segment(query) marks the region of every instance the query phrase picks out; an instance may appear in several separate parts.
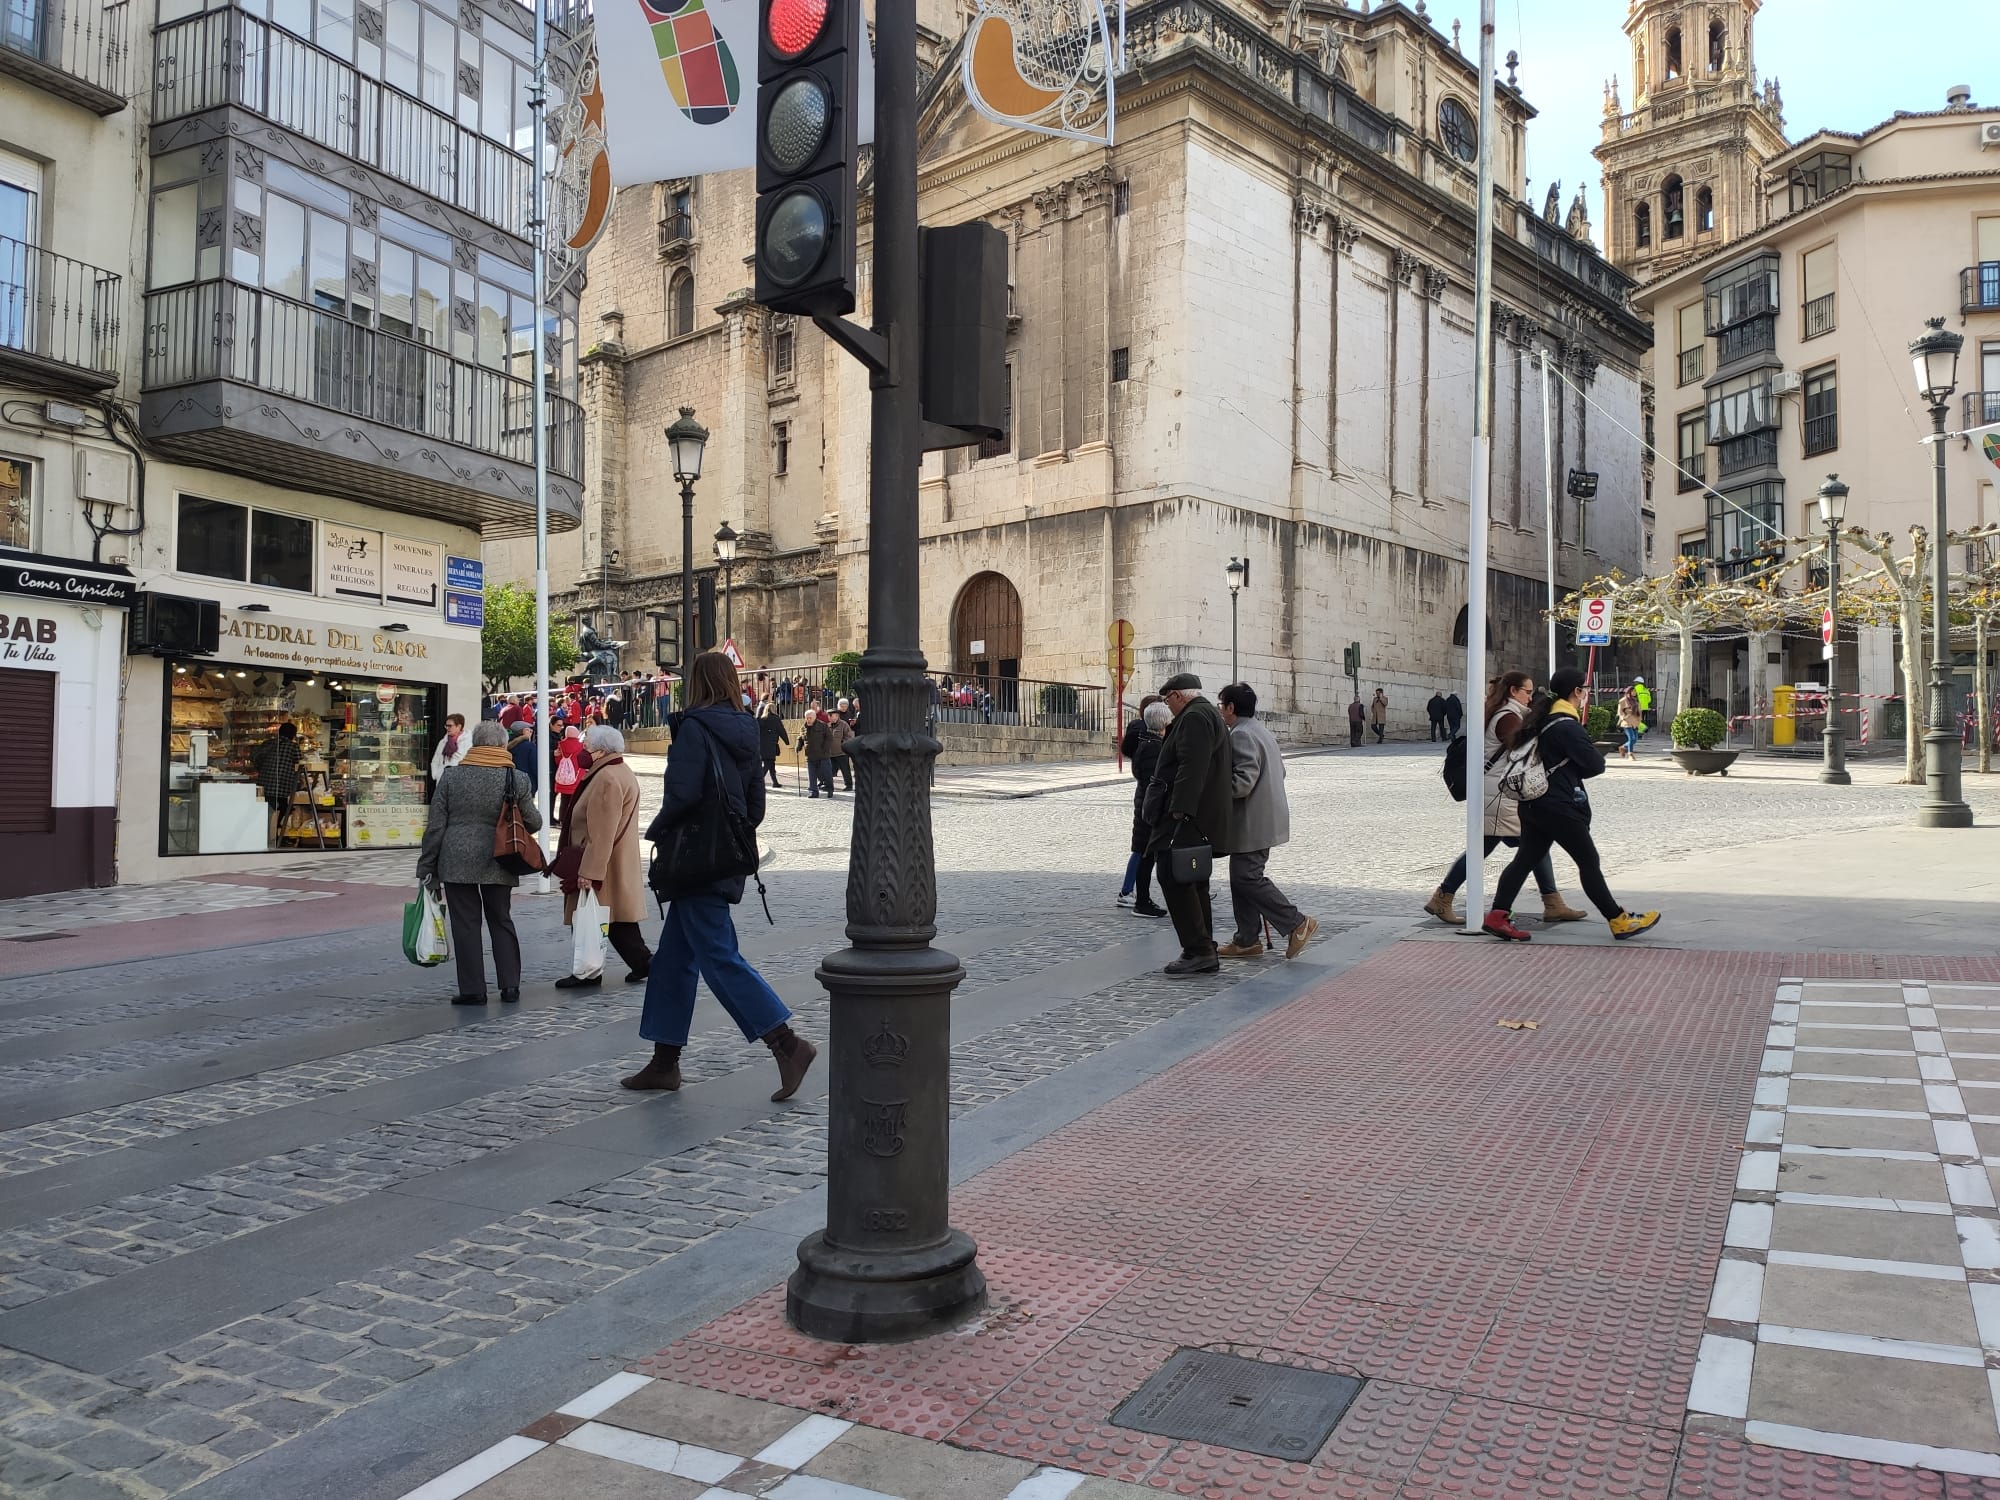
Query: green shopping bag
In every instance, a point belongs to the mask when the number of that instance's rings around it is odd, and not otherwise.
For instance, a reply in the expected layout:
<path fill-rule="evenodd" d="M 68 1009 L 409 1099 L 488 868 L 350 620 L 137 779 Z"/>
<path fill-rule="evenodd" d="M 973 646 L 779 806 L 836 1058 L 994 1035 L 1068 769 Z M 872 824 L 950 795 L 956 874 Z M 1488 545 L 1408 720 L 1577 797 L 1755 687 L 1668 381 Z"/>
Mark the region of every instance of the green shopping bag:
<path fill-rule="evenodd" d="M 448 956 L 449 950 L 444 908 L 428 885 L 420 886 L 416 898 L 405 905 L 403 915 L 403 951 L 410 962 L 425 967 L 436 966 Z"/>

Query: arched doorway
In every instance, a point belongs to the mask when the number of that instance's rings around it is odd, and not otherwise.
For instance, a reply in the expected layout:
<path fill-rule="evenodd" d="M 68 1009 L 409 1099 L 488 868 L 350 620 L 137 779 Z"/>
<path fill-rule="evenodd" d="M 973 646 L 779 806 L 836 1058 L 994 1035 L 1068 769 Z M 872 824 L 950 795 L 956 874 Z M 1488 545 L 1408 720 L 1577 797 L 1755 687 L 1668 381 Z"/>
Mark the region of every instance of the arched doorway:
<path fill-rule="evenodd" d="M 992 696 L 996 710 L 1008 713 L 1018 712 L 1018 680 L 1023 637 L 1021 600 L 1012 584 L 1001 574 L 989 571 L 975 575 L 963 588 L 952 613 L 953 674 L 962 679 L 976 679 Z"/>

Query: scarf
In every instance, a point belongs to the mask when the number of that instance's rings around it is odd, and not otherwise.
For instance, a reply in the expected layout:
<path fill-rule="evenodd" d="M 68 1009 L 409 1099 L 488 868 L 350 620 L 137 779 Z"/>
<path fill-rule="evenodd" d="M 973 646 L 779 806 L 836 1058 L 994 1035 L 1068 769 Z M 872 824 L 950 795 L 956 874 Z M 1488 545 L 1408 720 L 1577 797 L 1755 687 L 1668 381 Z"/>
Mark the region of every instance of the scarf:
<path fill-rule="evenodd" d="M 1551 717 L 1559 715 L 1566 716 L 1580 721 L 1580 715 L 1576 707 L 1568 698 L 1557 700 L 1551 704 L 1549 712 Z"/>
<path fill-rule="evenodd" d="M 443 743 L 444 756 L 449 760 L 457 757 L 459 752 L 459 736 L 454 733 L 447 735 Z"/>
<path fill-rule="evenodd" d="M 476 745 L 469 749 L 461 764 L 469 766 L 482 766 L 515 769 L 515 764 L 510 754 L 504 747 Z"/>

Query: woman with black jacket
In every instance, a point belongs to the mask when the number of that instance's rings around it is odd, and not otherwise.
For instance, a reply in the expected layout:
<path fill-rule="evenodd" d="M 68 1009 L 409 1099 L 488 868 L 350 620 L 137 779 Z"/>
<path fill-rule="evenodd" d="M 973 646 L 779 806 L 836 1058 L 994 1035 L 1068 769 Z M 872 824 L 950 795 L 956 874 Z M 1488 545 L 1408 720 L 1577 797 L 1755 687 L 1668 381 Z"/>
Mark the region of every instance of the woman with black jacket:
<path fill-rule="evenodd" d="M 1138 916 L 1159 917 L 1168 915 L 1167 909 L 1154 901 L 1152 889 L 1155 856 L 1146 852 L 1153 830 L 1145 811 L 1147 791 L 1153 780 L 1163 747 L 1166 733 L 1172 722 L 1172 713 L 1164 699 L 1154 696 L 1148 700 L 1142 715 L 1142 731 L 1134 743 L 1130 757 L 1136 784 L 1131 863 L 1128 867 L 1128 877 L 1136 886 L 1137 898 L 1131 909 Z"/>
<path fill-rule="evenodd" d="M 767 693 L 756 709 L 756 725 L 759 736 L 759 750 L 765 776 L 769 776 L 771 787 L 780 787 L 777 768 L 780 745 L 789 745 L 790 739 L 776 702 Z"/>
<path fill-rule="evenodd" d="M 1119 749 L 1137 783 L 1135 794 L 1135 814 L 1141 810 L 1144 792 L 1158 755 L 1159 738 L 1150 736 L 1143 714 L 1150 705 L 1165 701 L 1156 694 L 1148 694 L 1140 701 L 1136 715 L 1124 728 Z M 1130 906 L 1139 884 L 1145 838 L 1143 831 L 1135 828 L 1132 847 L 1116 902 L 1121 908 Z M 1142 747 L 1148 747 L 1144 768 L 1140 764 Z M 1152 905 L 1149 880 L 1145 905 Z"/>
<path fill-rule="evenodd" d="M 1533 711 L 1515 739 L 1518 754 L 1532 744 L 1548 777 L 1545 795 L 1519 801 L 1520 845 L 1498 884 L 1493 907 L 1482 923 L 1484 931 L 1503 940 L 1528 941 L 1532 935 L 1511 923 L 1511 907 L 1528 876 L 1553 847 L 1561 847 L 1577 865 L 1584 894 L 1606 919 L 1614 938 L 1623 940 L 1649 931 L 1661 919 L 1658 912 L 1630 913 L 1614 898 L 1603 877 L 1600 858 L 1591 835 L 1592 809 L 1583 783 L 1605 771 L 1605 759 L 1588 736 L 1583 721 L 1590 695 L 1582 671 L 1565 667 L 1550 676 L 1549 697 Z"/>

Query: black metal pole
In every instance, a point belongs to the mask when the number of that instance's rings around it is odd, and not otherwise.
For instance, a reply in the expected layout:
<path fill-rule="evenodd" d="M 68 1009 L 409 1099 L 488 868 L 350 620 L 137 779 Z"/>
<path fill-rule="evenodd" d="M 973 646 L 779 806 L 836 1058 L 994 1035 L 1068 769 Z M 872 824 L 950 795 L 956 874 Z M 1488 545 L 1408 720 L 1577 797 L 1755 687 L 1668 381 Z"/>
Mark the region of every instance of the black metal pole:
<path fill-rule="evenodd" d="M 1818 778 L 1823 784 L 1851 785 L 1851 775 L 1845 768 L 1844 731 L 1839 714 L 1838 659 L 1839 622 L 1838 607 L 1839 579 L 1839 522 L 1829 522 L 1828 527 L 1828 608 L 1834 620 L 1826 661 L 1826 725 L 1823 735 L 1823 764 Z"/>
<path fill-rule="evenodd" d="M 1933 650 L 1928 727 L 1925 737 L 1927 797 L 1919 809 L 1918 823 L 1921 827 L 1956 828 L 1973 826 L 1973 813 L 1962 797 L 1960 734 L 1950 721 L 1949 690 L 1952 662 L 1949 615 L 1945 436 L 1948 408 L 1943 402 L 1932 408 L 1934 428 L 1933 450 L 1934 523 L 1932 534 L 1933 559 Z"/>
<path fill-rule="evenodd" d="M 964 971 L 955 957 L 934 947 L 936 896 L 929 779 L 940 745 L 925 727 L 928 682 L 920 642 L 918 477 L 921 449 L 916 130 L 916 0 L 878 0 L 872 326 L 889 346 L 889 368 L 873 378 L 867 641 L 860 667 L 867 731 L 849 742 L 857 784 L 847 897 L 849 947 L 826 957 L 817 974 L 831 996 L 827 1225 L 803 1241 L 786 1300 L 789 1320 L 804 1333 L 844 1343 L 906 1339 L 948 1325 L 984 1305 L 986 1290 L 972 1239 L 949 1222 L 950 998 Z"/>
<path fill-rule="evenodd" d="M 724 635 L 726 640 L 733 639 L 733 561 L 726 561 L 722 564 L 724 581 L 725 628 Z"/>
<path fill-rule="evenodd" d="M 683 521 L 681 585 L 682 595 L 682 630 L 680 654 L 680 673 L 683 683 L 683 704 L 688 670 L 697 651 L 696 620 L 692 564 L 694 489 L 692 480 L 683 479 L 681 485 Z"/>

